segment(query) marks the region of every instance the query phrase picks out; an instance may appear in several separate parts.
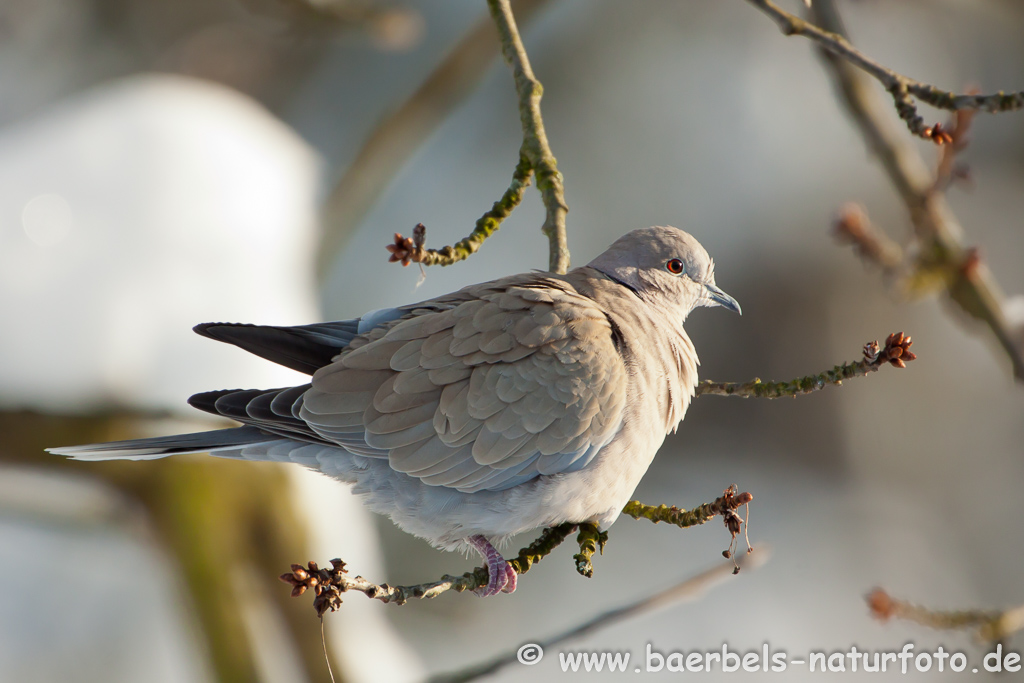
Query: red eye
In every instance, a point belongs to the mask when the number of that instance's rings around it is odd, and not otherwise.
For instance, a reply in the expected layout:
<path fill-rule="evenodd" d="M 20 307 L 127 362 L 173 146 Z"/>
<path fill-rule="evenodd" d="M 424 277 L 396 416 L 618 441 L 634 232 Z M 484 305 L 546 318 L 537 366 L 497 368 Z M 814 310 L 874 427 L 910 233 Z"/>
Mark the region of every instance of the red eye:
<path fill-rule="evenodd" d="M 671 259 L 666 263 L 666 267 L 669 272 L 675 275 L 682 274 L 684 270 L 684 266 L 683 262 L 679 259 Z"/>

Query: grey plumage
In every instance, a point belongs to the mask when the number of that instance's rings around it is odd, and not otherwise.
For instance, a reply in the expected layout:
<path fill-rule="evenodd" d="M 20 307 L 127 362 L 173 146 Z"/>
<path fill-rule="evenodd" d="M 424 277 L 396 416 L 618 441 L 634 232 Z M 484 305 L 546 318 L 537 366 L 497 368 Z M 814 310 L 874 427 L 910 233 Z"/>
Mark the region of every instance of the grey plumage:
<path fill-rule="evenodd" d="M 588 265 L 565 274 L 530 273 L 479 284 L 433 300 L 377 312 L 354 320 L 294 327 L 211 324 L 197 325 L 196 331 L 313 376 L 309 385 L 269 390 L 236 390 L 199 393 L 188 401 L 197 408 L 240 421 L 245 427 L 202 434 L 50 450 L 79 459 L 144 458 L 207 450 L 218 456 L 298 462 L 352 484 L 372 509 L 388 515 L 403 528 L 447 549 L 464 548 L 473 537 L 499 542 L 513 534 L 546 525 L 590 521 L 606 527 L 614 521 L 666 436 L 683 418 L 697 383 L 697 355 L 681 324 L 696 306 L 722 305 L 738 312 L 738 304 L 715 285 L 712 260 L 693 237 L 676 228 L 658 227 L 631 231 Z"/>

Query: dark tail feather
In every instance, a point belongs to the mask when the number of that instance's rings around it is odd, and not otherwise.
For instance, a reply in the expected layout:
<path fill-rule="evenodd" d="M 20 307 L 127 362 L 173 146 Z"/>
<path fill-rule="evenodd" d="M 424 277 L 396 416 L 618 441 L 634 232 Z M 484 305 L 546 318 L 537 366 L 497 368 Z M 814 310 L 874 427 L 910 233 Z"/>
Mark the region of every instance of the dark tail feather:
<path fill-rule="evenodd" d="M 50 453 L 67 456 L 78 460 L 93 461 L 118 459 L 137 460 L 156 459 L 179 454 L 216 451 L 276 440 L 280 438 L 266 434 L 254 427 L 235 428 L 161 437 L 46 449 Z"/>
<path fill-rule="evenodd" d="M 263 358 L 300 372 L 311 375 L 319 368 L 327 365 L 352 339 L 356 333 L 358 321 L 341 321 L 341 322 L 292 327 L 285 327 L 227 323 L 205 323 L 195 326 L 193 330 L 200 335 L 219 341 L 232 344 Z"/>

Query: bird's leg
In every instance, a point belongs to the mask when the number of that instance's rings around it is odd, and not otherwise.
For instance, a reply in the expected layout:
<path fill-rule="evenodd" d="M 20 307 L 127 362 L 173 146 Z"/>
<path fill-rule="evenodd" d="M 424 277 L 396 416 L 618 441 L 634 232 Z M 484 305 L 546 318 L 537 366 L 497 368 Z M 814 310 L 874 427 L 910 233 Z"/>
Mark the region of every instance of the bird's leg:
<path fill-rule="evenodd" d="M 517 584 L 517 575 L 515 571 L 485 537 L 481 535 L 475 535 L 466 540 L 485 560 L 488 571 L 488 586 L 476 589 L 474 592 L 481 597 L 487 597 L 495 595 L 500 592 L 511 593 L 515 591 Z"/>

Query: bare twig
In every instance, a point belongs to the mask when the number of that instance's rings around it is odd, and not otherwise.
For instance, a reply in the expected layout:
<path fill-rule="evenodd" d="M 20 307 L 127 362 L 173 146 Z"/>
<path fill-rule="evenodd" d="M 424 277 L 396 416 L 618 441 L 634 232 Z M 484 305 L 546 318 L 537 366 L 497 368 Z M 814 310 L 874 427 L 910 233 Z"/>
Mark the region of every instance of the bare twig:
<path fill-rule="evenodd" d="M 842 364 L 822 373 L 799 378 L 786 382 L 764 382 L 757 378 L 747 383 L 736 383 L 705 381 L 699 384 L 696 389 L 696 396 L 707 395 L 734 396 L 745 398 L 776 398 L 789 397 L 816 392 L 830 385 L 841 385 L 844 380 L 865 376 L 876 371 L 887 363 L 896 367 L 905 367 L 905 363 L 916 359 L 916 355 L 908 349 L 912 344 L 911 337 L 900 332 L 889 335 L 880 352 L 877 340 L 864 346 L 862 360 Z"/>
<path fill-rule="evenodd" d="M 871 59 L 858 50 L 838 31 L 816 25 L 783 10 L 769 0 L 747 0 L 771 17 L 786 35 L 800 35 L 815 41 L 821 48 L 853 65 L 878 80 L 893 97 L 897 111 L 913 134 L 940 144 L 947 144 L 952 141 L 947 132 L 939 125 L 927 126 L 917 112 L 913 97 L 938 108 L 954 111 L 964 109 L 983 110 L 994 113 L 1021 109 L 1024 105 L 1024 91 L 1008 94 L 1001 92 L 989 95 L 958 95 L 906 77 Z M 812 11 L 819 12 L 815 2 Z"/>
<path fill-rule="evenodd" d="M 517 28 L 509 0 L 488 0 L 488 6 L 498 31 L 505 60 L 512 68 L 519 101 L 520 116 L 523 133 L 522 153 L 536 172 L 538 186 L 546 209 L 546 217 L 542 229 L 549 241 L 549 270 L 559 273 L 567 272 L 569 265 L 569 252 L 567 242 L 565 219 L 568 208 L 564 198 L 563 181 L 548 142 L 540 109 L 542 87 L 534 74 Z"/>
<path fill-rule="evenodd" d="M 524 651 L 529 645 L 503 654 L 489 661 L 459 671 L 431 677 L 427 683 L 466 683 L 494 673 L 511 664 L 521 661 L 520 657 L 542 657 L 544 651 L 568 641 L 582 637 L 606 627 L 640 615 L 650 613 L 678 603 L 695 600 L 708 590 L 724 581 L 735 572 L 733 563 L 723 563 L 709 570 L 680 582 L 668 588 L 623 606 L 612 609 L 554 636 L 532 643 L 533 649 Z M 769 555 L 767 550 L 760 549 L 739 559 L 738 564 L 749 572 L 765 563 Z"/>
<path fill-rule="evenodd" d="M 727 558 L 734 558 L 735 552 L 736 538 L 743 528 L 744 520 L 735 512 L 739 507 L 749 504 L 753 498 L 752 494 L 745 492 L 740 493 L 734 484 L 724 491 L 723 495 L 711 503 L 705 504 L 691 510 L 687 510 L 665 505 L 653 506 L 631 500 L 623 509 L 623 513 L 635 519 L 647 519 L 655 523 L 664 522 L 683 528 L 704 524 L 716 516 L 722 516 L 726 527 L 731 535 L 730 547 L 722 554 Z M 740 569 L 739 564 L 734 562 L 734 571 L 738 573 Z M 750 551 L 748 538 L 748 553 Z"/>
<path fill-rule="evenodd" d="M 522 200 L 525 189 L 529 184 L 532 174 L 532 167 L 522 155 L 514 173 L 512 183 L 500 199 L 477 222 L 471 234 L 454 245 L 446 246 L 441 249 L 427 249 L 424 245 L 426 227 L 421 224 L 417 225 L 412 238 L 407 238 L 396 232 L 394 243 L 387 245 L 387 249 L 391 254 L 389 262 L 401 262 L 404 267 L 414 262 L 427 266 L 435 265 L 446 266 L 462 261 L 477 251 L 485 240 L 498 230 L 501 224 Z"/>
<path fill-rule="evenodd" d="M 963 246 L 962 229 L 942 193 L 936 189 L 936 178 L 907 139 L 893 130 L 884 113 L 882 103 L 861 74 L 830 52 L 822 52 L 844 103 L 860 129 L 870 150 L 875 153 L 906 205 L 920 245 L 917 268 L 938 275 L 933 280 L 943 284 L 950 299 L 969 315 L 988 326 L 1010 359 L 1015 377 L 1024 382 L 1024 349 L 1005 313 L 1003 303 L 1005 297 L 988 268 L 978 257 L 977 251 Z M 843 31 L 841 19 L 832 0 L 820 0 L 813 4 L 813 14 L 820 25 L 839 36 Z"/>
<path fill-rule="evenodd" d="M 965 611 L 942 611 L 932 610 L 894 598 L 881 588 L 875 588 L 866 598 L 872 616 L 884 622 L 892 618 L 907 620 L 932 628 L 942 630 L 976 629 L 977 636 L 982 640 L 992 642 L 1002 641 L 1017 632 L 1024 630 L 1024 605 L 1002 611 L 969 610 Z"/>
<path fill-rule="evenodd" d="M 622 513 L 635 519 L 647 519 L 655 523 L 664 522 L 683 528 L 704 524 L 711 519 L 720 515 L 728 519 L 736 509 L 750 502 L 753 498 L 752 494 L 745 492 L 740 493 L 736 487 L 732 486 L 713 502 L 704 504 L 690 510 L 664 505 L 655 506 L 647 505 L 635 500 L 627 503 Z"/>
<path fill-rule="evenodd" d="M 968 146 L 968 133 L 976 111 L 970 110 L 961 110 L 953 113 L 951 122 L 947 127 L 951 140 L 950 144 L 942 147 L 936 172 L 936 178 L 933 190 L 937 192 L 944 192 L 954 180 L 963 180 L 969 177 L 965 166 L 956 162 L 957 155 Z"/>
<path fill-rule="evenodd" d="M 423 143 L 470 94 L 488 71 L 500 47 L 492 19 L 485 15 L 440 63 L 410 98 L 375 128 L 328 197 L 324 210 L 324 230 L 317 253 L 317 273 L 321 281 L 352 233 L 378 199 L 394 176 Z M 514 0 L 515 10 L 520 22 L 526 24 L 549 0 Z"/>
<path fill-rule="evenodd" d="M 834 223 L 834 234 L 839 241 L 852 245 L 861 258 L 880 267 L 886 275 L 895 275 L 904 265 L 904 256 L 902 248 L 884 232 L 872 223 L 863 207 L 851 201 L 842 207 Z"/>
<path fill-rule="evenodd" d="M 417 226 L 419 233 L 410 238 L 396 232 L 394 243 L 387 245 L 391 262 L 401 262 L 404 267 L 414 262 L 427 266 L 434 265 L 448 266 L 465 259 L 477 251 L 485 240 L 498 230 L 501 223 L 522 200 L 525 189 L 535 172 L 546 210 L 546 218 L 542 230 L 549 240 L 549 270 L 565 273 L 569 265 L 565 220 L 567 210 L 561 176 L 546 136 L 540 110 L 542 87 L 533 73 L 513 16 L 509 0 L 489 0 L 490 13 L 498 31 L 503 55 L 512 68 L 518 96 L 523 139 L 518 163 L 510 186 L 499 201 L 479 219 L 471 234 L 454 245 L 438 249 L 426 249 L 423 239 L 425 228 Z"/>
<path fill-rule="evenodd" d="M 316 595 L 314 607 L 320 617 L 326 612 L 337 610 L 342 603 L 341 594 L 351 590 L 363 593 L 368 597 L 386 603 L 405 604 L 410 598 L 421 599 L 430 599 L 450 590 L 460 592 L 486 586 L 488 582 L 488 573 L 486 567 L 480 567 L 459 576 L 443 575 L 440 580 L 408 586 L 391 586 L 387 583 L 376 585 L 360 576 L 349 577 L 345 562 L 337 558 L 331 561 L 332 567 L 322 569 L 314 562 L 309 562 L 307 566 L 292 564 L 291 571 L 280 576 L 281 580 L 292 585 L 292 596 L 296 597 L 303 594 L 307 589 L 312 589 Z M 532 565 L 550 553 L 576 529 L 576 525 L 568 523 L 544 530 L 539 538 L 518 553 L 517 557 L 508 561 L 518 574 L 526 573 Z"/>

